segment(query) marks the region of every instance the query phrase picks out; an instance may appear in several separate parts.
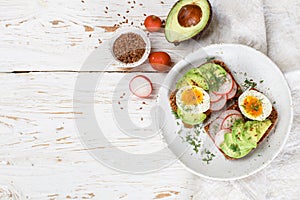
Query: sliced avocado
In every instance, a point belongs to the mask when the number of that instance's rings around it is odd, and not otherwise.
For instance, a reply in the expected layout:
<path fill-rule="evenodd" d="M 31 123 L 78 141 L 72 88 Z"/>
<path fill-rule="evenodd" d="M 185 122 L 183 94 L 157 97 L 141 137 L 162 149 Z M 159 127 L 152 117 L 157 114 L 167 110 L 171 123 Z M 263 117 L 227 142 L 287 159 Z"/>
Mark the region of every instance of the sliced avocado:
<path fill-rule="evenodd" d="M 202 65 L 198 68 L 198 72 L 204 77 L 209 84 L 209 86 L 210 90 L 214 91 L 218 91 L 219 87 L 225 82 L 227 73 L 225 69 L 219 65 L 214 63 L 207 63 L 203 65 Z"/>
<path fill-rule="evenodd" d="M 221 148 L 224 153 L 230 157 L 235 158 L 241 158 L 247 155 L 252 149 L 253 148 L 246 149 L 248 148 L 241 149 L 239 145 L 233 141 L 233 135 L 229 133 L 230 134 L 225 134 L 224 139 L 225 137 L 225 141 L 221 146 Z"/>
<path fill-rule="evenodd" d="M 206 118 L 207 117 L 206 114 L 202 113 L 197 113 L 185 112 L 185 111 L 178 108 L 177 111 L 177 113 L 180 119 L 185 123 L 191 125 L 196 125 L 202 123 Z"/>
<path fill-rule="evenodd" d="M 168 41 L 172 43 L 178 43 L 200 35 L 210 23 L 212 14 L 211 6 L 208 0 L 179 0 L 172 8 L 169 13 L 166 21 L 165 30 L 165 36 Z"/>
<path fill-rule="evenodd" d="M 178 81 L 176 85 L 176 89 L 179 89 L 185 86 L 191 85 L 192 86 L 196 86 L 200 87 L 205 90 L 209 90 L 209 87 L 207 82 L 205 78 L 201 77 L 203 76 L 199 74 L 197 69 L 193 68 L 192 68 Z"/>
<path fill-rule="evenodd" d="M 234 124 L 232 128 L 232 132 L 233 140 L 236 144 L 238 144 L 241 150 L 248 149 L 252 149 L 257 147 L 257 142 L 256 138 L 251 137 L 251 136 L 248 132 L 244 130 L 245 124 L 242 120 L 237 120 Z"/>
<path fill-rule="evenodd" d="M 230 157 L 235 158 L 241 158 L 247 155 L 252 149 L 245 149 L 241 150 L 238 144 L 236 144 L 233 140 L 233 135 L 230 133 L 226 133 L 224 137 L 224 143 L 222 143 L 220 147 L 223 152 Z"/>
<path fill-rule="evenodd" d="M 254 141 L 259 142 L 262 137 L 268 129 L 272 124 L 271 120 L 267 119 L 263 121 L 248 121 L 245 123 L 244 130 L 244 137 L 252 137 L 252 140 L 256 140 Z"/>
<path fill-rule="evenodd" d="M 224 138 L 224 142 L 220 145 L 220 147 L 225 154 L 233 158 L 240 158 L 245 156 L 253 149 L 257 147 L 257 144 L 262 137 L 271 125 L 273 123 L 268 119 L 264 121 L 248 121 L 245 123 L 241 120 L 237 120 L 234 124 L 232 129 L 232 133 L 225 134 Z"/>

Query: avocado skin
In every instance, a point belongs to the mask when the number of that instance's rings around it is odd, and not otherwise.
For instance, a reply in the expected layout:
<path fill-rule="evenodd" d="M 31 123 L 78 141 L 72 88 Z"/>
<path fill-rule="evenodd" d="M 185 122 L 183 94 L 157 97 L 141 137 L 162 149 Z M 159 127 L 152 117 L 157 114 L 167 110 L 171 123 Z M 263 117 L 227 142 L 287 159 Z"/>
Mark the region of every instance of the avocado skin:
<path fill-rule="evenodd" d="M 173 43 L 177 46 L 178 45 L 182 42 L 190 39 L 199 40 L 203 35 L 208 28 L 211 23 L 212 19 L 213 13 L 212 7 L 210 2 L 207 0 L 209 6 L 210 12 L 209 18 L 207 23 L 205 27 L 196 35 L 188 39 L 181 41 L 173 41 L 175 42 L 169 41 L 169 40 L 166 36 L 165 34 L 165 36 L 166 40 L 171 43 Z M 180 0 L 176 2 L 170 10 L 170 11 L 166 19 L 168 19 L 170 16 L 171 12 L 177 5 L 177 4 L 181 2 L 183 0 Z"/>

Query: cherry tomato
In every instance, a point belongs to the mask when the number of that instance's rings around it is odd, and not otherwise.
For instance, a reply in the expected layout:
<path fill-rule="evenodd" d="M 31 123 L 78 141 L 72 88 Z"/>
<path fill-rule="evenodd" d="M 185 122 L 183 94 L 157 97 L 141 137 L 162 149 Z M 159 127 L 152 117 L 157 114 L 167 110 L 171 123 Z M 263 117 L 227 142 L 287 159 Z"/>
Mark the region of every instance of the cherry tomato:
<path fill-rule="evenodd" d="M 171 60 L 170 55 L 164 52 L 154 52 L 149 55 L 149 62 L 153 68 L 154 69 L 160 72 L 164 72 L 170 69 L 171 64 Z"/>
<path fill-rule="evenodd" d="M 149 32 L 155 32 L 159 31 L 162 25 L 162 22 L 160 18 L 156 16 L 152 15 L 149 16 L 145 19 L 144 24 L 146 28 Z"/>

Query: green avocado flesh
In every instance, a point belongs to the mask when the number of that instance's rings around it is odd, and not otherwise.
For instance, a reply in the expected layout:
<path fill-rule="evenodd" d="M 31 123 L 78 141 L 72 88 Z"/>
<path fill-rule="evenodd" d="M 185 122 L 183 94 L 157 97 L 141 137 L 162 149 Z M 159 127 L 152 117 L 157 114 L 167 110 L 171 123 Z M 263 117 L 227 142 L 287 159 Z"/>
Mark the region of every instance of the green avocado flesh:
<path fill-rule="evenodd" d="M 202 113 L 195 113 L 187 112 L 178 108 L 177 113 L 181 120 L 185 123 L 191 125 L 196 125 L 202 123 L 206 118 L 206 114 Z"/>
<path fill-rule="evenodd" d="M 207 63 L 197 68 L 199 74 L 201 74 L 209 84 L 209 89 L 212 91 L 218 91 L 219 87 L 225 82 L 227 73 L 225 69 L 219 65 L 217 64 L 211 63 Z"/>
<path fill-rule="evenodd" d="M 194 69 L 191 69 L 178 81 L 176 85 L 176 89 L 179 89 L 185 86 L 197 86 L 203 88 L 204 90 L 208 90 L 209 88 L 208 84 L 205 78 L 204 78 L 199 74 L 197 69 L 193 68 Z"/>
<path fill-rule="evenodd" d="M 208 25 L 210 21 L 211 15 L 212 13 L 210 3 L 206 0 L 179 0 L 173 7 L 169 13 L 166 21 L 165 30 L 165 35 L 167 40 L 172 43 L 176 43 L 184 41 L 196 36 L 202 32 Z"/>
<path fill-rule="evenodd" d="M 231 133 L 228 133 L 224 135 L 224 141 L 220 146 L 221 150 L 227 155 L 230 157 L 235 158 L 241 158 L 247 155 L 253 149 L 257 147 L 257 144 L 265 133 L 269 128 L 272 124 L 272 123 L 268 118 L 267 120 L 261 121 L 247 121 L 246 123 L 241 120 L 237 120 L 234 124 Z"/>
<path fill-rule="evenodd" d="M 217 91 L 219 87 L 225 80 L 227 72 L 219 65 L 212 63 L 207 63 L 197 68 L 193 68 L 187 71 L 182 78 L 178 81 L 176 85 L 176 89 L 179 89 L 186 86 L 197 86 L 207 91 L 211 89 L 214 91 Z M 194 125 L 202 123 L 206 118 L 206 115 L 203 113 L 192 113 L 178 109 L 177 112 L 178 116 L 182 119 L 183 122 L 187 124 Z"/>

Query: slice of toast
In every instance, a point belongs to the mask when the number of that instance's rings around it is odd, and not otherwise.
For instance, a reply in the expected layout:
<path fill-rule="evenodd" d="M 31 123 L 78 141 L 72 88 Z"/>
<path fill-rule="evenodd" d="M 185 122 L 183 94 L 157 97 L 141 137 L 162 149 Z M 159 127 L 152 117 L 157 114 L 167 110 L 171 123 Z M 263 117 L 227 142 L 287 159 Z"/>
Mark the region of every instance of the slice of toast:
<path fill-rule="evenodd" d="M 267 119 L 271 120 L 272 124 L 265 133 L 262 137 L 257 144 L 258 145 L 267 137 L 276 125 L 278 118 L 278 114 L 277 110 L 273 107 L 272 106 L 272 111 L 270 115 Z M 240 112 L 240 111 L 237 100 L 233 105 L 228 108 L 227 110 L 236 110 Z M 214 143 L 214 140 L 212 135 L 209 131 L 209 130 L 211 123 L 207 125 L 204 128 L 206 132 L 213 141 Z M 236 158 L 234 158 L 230 157 L 223 152 L 218 146 L 216 146 L 224 156 L 227 159 L 232 160 L 236 160 Z"/>
<path fill-rule="evenodd" d="M 232 73 L 224 62 L 219 60 L 213 60 L 209 62 L 219 65 L 224 68 L 227 73 L 229 73 L 237 85 L 237 91 L 235 96 L 230 100 L 231 102 L 237 99 L 241 95 L 242 91 L 242 90 L 240 86 L 236 81 Z M 169 99 L 170 105 L 173 111 L 177 113 L 177 108 L 178 108 L 176 104 L 176 94 L 178 90 L 174 90 L 176 91 L 171 92 Z M 209 121 L 208 120 L 210 117 L 212 112 L 213 111 L 209 110 L 204 113 L 207 117 L 205 121 Z M 184 124 L 186 128 L 192 128 L 193 126 L 194 125 Z"/>

